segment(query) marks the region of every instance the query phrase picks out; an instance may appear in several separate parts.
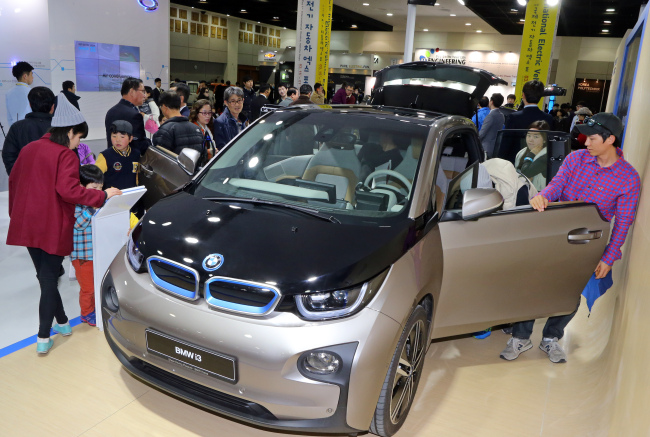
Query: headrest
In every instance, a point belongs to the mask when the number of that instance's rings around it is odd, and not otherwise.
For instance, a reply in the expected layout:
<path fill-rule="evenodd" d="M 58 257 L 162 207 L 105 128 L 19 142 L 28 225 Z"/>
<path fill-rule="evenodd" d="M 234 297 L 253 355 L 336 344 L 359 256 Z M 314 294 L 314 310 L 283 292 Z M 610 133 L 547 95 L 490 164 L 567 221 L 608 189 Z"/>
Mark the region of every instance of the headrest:
<path fill-rule="evenodd" d="M 354 145 L 356 142 L 356 136 L 352 134 L 344 133 L 339 133 L 330 140 L 326 142 L 327 146 L 331 149 L 335 149 L 350 150 L 354 149 Z"/>

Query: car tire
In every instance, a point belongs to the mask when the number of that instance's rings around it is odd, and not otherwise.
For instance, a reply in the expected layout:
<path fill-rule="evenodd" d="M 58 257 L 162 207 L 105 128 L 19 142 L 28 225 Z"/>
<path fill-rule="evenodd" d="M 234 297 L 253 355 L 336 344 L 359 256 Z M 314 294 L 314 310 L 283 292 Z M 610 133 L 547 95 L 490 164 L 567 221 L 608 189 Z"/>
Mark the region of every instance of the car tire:
<path fill-rule="evenodd" d="M 394 435 L 401 427 L 406 419 L 416 393 L 429 340 L 428 333 L 429 326 L 426 310 L 420 305 L 414 309 L 405 326 L 391 361 L 379 398 L 373 419 L 370 425 L 370 432 L 379 436 L 386 437 Z"/>

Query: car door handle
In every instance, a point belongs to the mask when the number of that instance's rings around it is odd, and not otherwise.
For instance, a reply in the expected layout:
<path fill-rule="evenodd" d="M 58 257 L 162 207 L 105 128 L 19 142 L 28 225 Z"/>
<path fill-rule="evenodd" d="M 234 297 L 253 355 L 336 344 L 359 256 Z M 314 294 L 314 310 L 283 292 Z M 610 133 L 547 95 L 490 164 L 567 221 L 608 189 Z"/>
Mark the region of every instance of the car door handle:
<path fill-rule="evenodd" d="M 586 228 L 580 228 L 572 230 L 568 234 L 568 242 L 572 244 L 585 244 L 592 240 L 599 239 L 602 237 L 603 231 L 601 230 L 589 230 Z"/>
<path fill-rule="evenodd" d="M 151 167 L 142 164 L 141 163 L 140 168 L 146 177 L 151 177 L 154 173 L 154 172 Z"/>

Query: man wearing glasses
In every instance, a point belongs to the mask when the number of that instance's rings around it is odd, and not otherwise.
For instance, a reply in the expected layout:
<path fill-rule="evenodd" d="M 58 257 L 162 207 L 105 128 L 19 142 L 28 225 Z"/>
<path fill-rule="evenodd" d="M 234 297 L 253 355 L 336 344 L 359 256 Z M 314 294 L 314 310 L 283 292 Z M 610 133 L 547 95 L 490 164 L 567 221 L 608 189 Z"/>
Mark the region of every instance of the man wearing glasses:
<path fill-rule="evenodd" d="M 105 117 L 105 124 L 108 146 L 112 148 L 110 128 L 114 121 L 121 120 L 129 122 L 132 126 L 133 130 L 133 139 L 131 143 L 131 147 L 136 148 L 143 156 L 150 143 L 145 133 L 143 116 L 138 108 L 143 105 L 145 98 L 145 88 L 142 80 L 133 77 L 129 77 L 123 81 L 121 89 L 121 99 L 116 105 L 109 109 Z"/>
<path fill-rule="evenodd" d="M 557 174 L 541 192 L 530 201 L 532 207 L 542 213 L 552 201 L 581 201 L 595 204 L 603 217 L 610 221 L 616 217 L 610 240 L 600 261 L 594 271 L 595 279 L 602 279 L 611 274 L 612 265 L 622 256 L 620 249 L 634 220 L 640 192 L 640 179 L 636 170 L 624 158 L 620 148 L 623 131 L 623 125 L 620 119 L 612 113 L 600 113 L 576 126 L 587 138 L 584 149 L 573 152 L 566 157 Z M 571 315 L 550 317 L 544 326 L 543 337 L 540 348 L 548 354 L 550 360 L 555 363 L 566 362 L 566 355 L 557 341 L 563 337 L 565 328 L 577 311 L 577 307 Z M 533 347 L 530 338 L 533 328 L 534 321 L 514 323 L 512 335 L 505 350 L 500 355 L 503 359 L 514 360 L 523 352 Z"/>
<path fill-rule="evenodd" d="M 242 111 L 244 102 L 244 91 L 240 88 L 231 86 L 224 91 L 224 103 L 225 107 L 223 113 L 215 120 L 215 133 L 216 147 L 219 151 L 248 125 L 248 120 L 246 116 Z"/>

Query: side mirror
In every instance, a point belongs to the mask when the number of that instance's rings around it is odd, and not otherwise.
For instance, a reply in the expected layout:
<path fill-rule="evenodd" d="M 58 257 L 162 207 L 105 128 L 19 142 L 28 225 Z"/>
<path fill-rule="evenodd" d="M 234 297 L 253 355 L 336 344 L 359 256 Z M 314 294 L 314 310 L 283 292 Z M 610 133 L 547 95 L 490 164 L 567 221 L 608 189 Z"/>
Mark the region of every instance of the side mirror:
<path fill-rule="evenodd" d="M 183 170 L 189 174 L 189 175 L 193 175 L 195 173 L 197 165 L 201 157 L 200 152 L 190 148 L 184 148 L 178 156 L 177 161 Z"/>
<path fill-rule="evenodd" d="M 498 210 L 503 206 L 504 200 L 503 196 L 496 189 L 490 188 L 477 188 L 473 189 L 470 189 L 465 192 L 463 197 L 462 214 L 462 220 L 473 220 L 490 214 Z"/>

